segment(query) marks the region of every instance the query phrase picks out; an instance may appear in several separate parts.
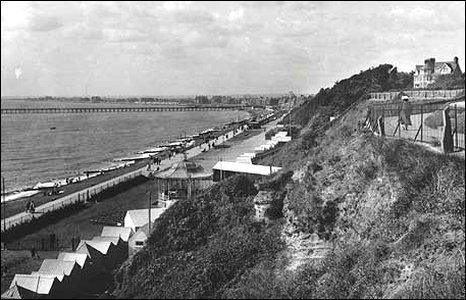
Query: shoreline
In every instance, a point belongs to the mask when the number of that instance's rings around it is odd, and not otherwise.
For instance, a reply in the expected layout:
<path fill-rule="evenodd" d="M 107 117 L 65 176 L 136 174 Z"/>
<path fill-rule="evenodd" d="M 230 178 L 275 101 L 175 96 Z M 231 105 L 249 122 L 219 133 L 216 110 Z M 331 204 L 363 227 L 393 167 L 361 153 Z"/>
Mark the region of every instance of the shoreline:
<path fill-rule="evenodd" d="M 59 195 L 47 196 L 39 193 L 27 198 L 15 199 L 17 200 L 2 203 L 1 219 L 9 219 L 24 213 L 26 202 L 33 200 L 36 207 L 36 212 L 39 207 L 53 203 L 57 200 L 72 196 L 81 192 L 87 189 L 90 189 L 96 186 L 100 186 L 106 182 L 135 172 L 144 169 L 148 164 L 151 159 L 145 159 L 128 167 L 108 172 L 104 174 L 84 181 L 63 186 L 62 188 L 64 192 Z M 241 120 L 243 121 L 235 122 L 231 122 L 223 125 L 220 130 L 216 132 L 207 139 L 200 140 L 194 146 L 187 150 L 188 153 L 193 152 L 200 151 L 200 145 L 205 145 L 205 143 L 211 143 L 219 137 L 226 135 L 230 133 L 234 133 L 228 140 L 237 135 L 236 132 L 245 125 L 246 119 Z M 263 119 L 270 119 L 271 113 L 262 113 Z M 248 120 L 254 117 L 254 113 L 248 112 L 250 116 L 249 116 Z M 170 160 L 164 159 L 165 163 L 172 163 Z M 220 145 L 223 141 L 218 141 L 221 143 L 215 142 Z M 183 154 L 175 154 L 175 156 L 179 156 Z"/>
<path fill-rule="evenodd" d="M 37 191 L 39 193 L 52 189 L 55 184 L 57 188 L 62 189 L 65 187 L 78 183 L 85 182 L 90 179 L 112 173 L 119 170 L 130 170 L 131 165 L 137 164 L 143 162 L 146 164 L 150 161 L 152 156 L 160 156 L 156 153 L 146 154 L 146 157 L 138 159 L 132 162 L 125 160 L 126 158 L 144 155 L 142 153 L 150 149 L 163 147 L 179 141 L 184 138 L 174 137 L 160 143 L 160 145 L 153 145 L 144 147 L 144 149 L 134 149 L 124 157 L 115 157 L 110 160 L 105 160 L 95 164 L 91 164 L 87 167 L 74 171 L 74 174 L 69 176 L 49 179 L 40 180 L 35 184 L 21 187 L 6 191 L 5 194 L 1 190 L 0 203 L 4 204 L 4 197 L 5 195 L 5 202 L 24 200 L 34 196 L 33 191 Z M 229 131 L 228 127 L 225 129 L 226 126 L 234 127 L 239 123 L 250 121 L 253 115 L 250 111 L 244 111 L 248 113 L 248 116 L 238 121 L 221 123 L 211 129 L 216 128 L 221 133 Z M 192 137 L 198 137 L 203 131 L 200 127 L 197 133 L 193 134 Z M 115 165 L 127 163 L 127 165 L 112 169 Z M 198 146 L 197 140 L 193 139 L 196 142 L 193 147 Z M 72 179 L 70 183 L 66 183 L 68 179 Z M 36 188 L 39 184 L 43 188 Z M 86 172 L 90 170 L 94 172 Z M 186 148 L 188 151 L 190 148 Z"/>

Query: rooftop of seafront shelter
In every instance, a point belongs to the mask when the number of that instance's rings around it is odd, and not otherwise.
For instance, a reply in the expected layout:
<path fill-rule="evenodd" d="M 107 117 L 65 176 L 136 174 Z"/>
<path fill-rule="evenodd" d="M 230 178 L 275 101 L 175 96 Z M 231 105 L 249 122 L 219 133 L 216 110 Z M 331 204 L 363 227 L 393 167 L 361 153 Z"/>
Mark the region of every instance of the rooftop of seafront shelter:
<path fill-rule="evenodd" d="M 270 166 L 264 165 L 259 165 L 247 164 L 238 162 L 234 162 L 220 161 L 213 167 L 214 170 L 218 170 L 231 172 L 248 174 L 265 176 L 270 175 L 281 170 L 281 167 Z"/>

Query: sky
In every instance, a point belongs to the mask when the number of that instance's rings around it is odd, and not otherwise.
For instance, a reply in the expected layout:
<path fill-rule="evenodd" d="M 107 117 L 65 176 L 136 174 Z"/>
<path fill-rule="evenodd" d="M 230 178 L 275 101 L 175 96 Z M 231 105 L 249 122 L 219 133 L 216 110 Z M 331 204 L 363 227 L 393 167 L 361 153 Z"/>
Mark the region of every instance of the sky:
<path fill-rule="evenodd" d="M 451 61 L 456 55 L 464 73 L 465 47 L 465 2 L 246 2 L 16 2 L 1 1 L 1 96 L 76 96 L 95 95 L 106 96 L 226 94 L 301 93 L 315 93 L 322 87 L 330 87 L 337 81 L 383 63 L 390 63 L 402 71 L 410 71 L 427 58 L 434 57 L 439 61 Z"/>

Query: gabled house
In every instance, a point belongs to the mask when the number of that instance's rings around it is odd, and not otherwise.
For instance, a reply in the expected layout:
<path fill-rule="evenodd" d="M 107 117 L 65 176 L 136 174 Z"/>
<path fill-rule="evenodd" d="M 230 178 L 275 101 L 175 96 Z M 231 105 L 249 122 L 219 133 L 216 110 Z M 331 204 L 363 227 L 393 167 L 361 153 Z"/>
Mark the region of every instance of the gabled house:
<path fill-rule="evenodd" d="M 414 88 L 417 89 L 427 88 L 429 84 L 434 83 L 439 76 L 451 74 L 457 76 L 463 75 L 458 62 L 458 57 L 454 57 L 453 61 L 436 62 L 435 58 L 426 59 L 423 65 L 416 65 L 416 67 L 413 80 Z"/>

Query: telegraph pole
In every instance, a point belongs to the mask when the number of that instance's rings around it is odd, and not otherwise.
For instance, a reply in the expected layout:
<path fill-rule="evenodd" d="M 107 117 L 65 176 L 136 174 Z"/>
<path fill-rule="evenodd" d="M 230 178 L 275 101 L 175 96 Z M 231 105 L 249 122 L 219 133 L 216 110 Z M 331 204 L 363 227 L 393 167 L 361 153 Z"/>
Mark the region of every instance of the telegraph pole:
<path fill-rule="evenodd" d="M 148 211 L 149 221 L 149 236 L 151 232 L 151 191 L 149 191 L 149 201 L 148 205 L 149 213 Z"/>

